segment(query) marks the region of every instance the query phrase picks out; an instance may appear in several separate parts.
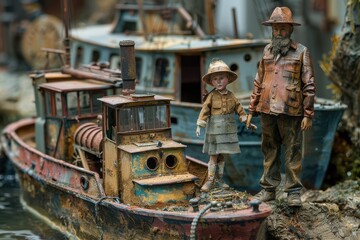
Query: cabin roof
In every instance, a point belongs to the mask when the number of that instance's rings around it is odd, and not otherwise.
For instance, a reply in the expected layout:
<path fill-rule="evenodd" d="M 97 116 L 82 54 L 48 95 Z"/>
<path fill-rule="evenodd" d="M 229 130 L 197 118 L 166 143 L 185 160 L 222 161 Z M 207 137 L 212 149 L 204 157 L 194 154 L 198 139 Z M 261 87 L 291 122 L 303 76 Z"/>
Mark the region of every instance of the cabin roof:
<path fill-rule="evenodd" d="M 86 90 L 96 90 L 107 89 L 113 87 L 113 85 L 111 84 L 106 83 L 94 80 L 71 80 L 67 81 L 62 81 L 56 82 L 44 83 L 39 86 L 41 89 L 45 89 L 52 90 L 58 92 L 70 92 Z"/>
<path fill-rule="evenodd" d="M 112 48 L 117 50 L 119 47 L 119 41 L 131 39 L 135 42 L 136 52 L 160 51 L 165 52 L 189 53 L 219 50 L 224 50 L 245 48 L 252 47 L 263 47 L 271 41 L 268 39 L 231 39 L 224 37 L 213 37 L 209 36 L 208 38 L 202 39 L 200 37 L 192 35 L 166 35 L 152 36 L 151 41 L 146 41 L 145 37 L 141 35 L 132 35 L 120 33 L 112 33 L 111 30 L 113 26 L 110 24 L 106 25 L 101 25 L 89 26 L 72 30 L 71 36 L 74 40 L 99 47 L 105 47 Z"/>
<path fill-rule="evenodd" d="M 120 95 L 107 96 L 97 99 L 100 101 L 105 103 L 109 105 L 115 106 L 120 105 L 132 103 L 142 103 L 147 102 L 164 101 L 169 102 L 173 100 L 170 98 L 165 97 L 157 95 L 143 94 L 133 94 L 128 96 Z"/>
<path fill-rule="evenodd" d="M 183 174 L 171 175 L 159 176 L 143 179 L 135 179 L 132 181 L 142 186 L 150 186 L 165 185 L 177 183 L 187 182 L 196 180 L 199 178 L 194 175 L 190 173 L 187 173 Z"/>
<path fill-rule="evenodd" d="M 157 150 L 160 148 L 157 146 L 157 142 L 153 141 L 155 142 L 142 143 L 144 144 L 142 146 L 139 142 L 137 145 L 137 143 L 125 145 L 119 145 L 118 148 L 124 151 L 132 154 L 133 153 L 145 152 L 153 150 Z M 186 146 L 180 143 L 176 142 L 172 140 L 165 140 L 161 141 L 161 148 L 164 149 L 183 148 L 187 147 Z"/>

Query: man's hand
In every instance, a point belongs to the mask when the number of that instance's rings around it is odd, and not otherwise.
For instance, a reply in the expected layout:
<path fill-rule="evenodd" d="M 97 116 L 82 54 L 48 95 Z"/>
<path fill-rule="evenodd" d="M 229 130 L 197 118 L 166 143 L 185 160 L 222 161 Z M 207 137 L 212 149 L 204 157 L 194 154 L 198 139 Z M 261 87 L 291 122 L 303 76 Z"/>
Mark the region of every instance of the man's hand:
<path fill-rule="evenodd" d="M 312 128 L 312 119 L 305 117 L 304 117 L 301 123 L 301 130 L 304 131 L 308 130 Z"/>
<path fill-rule="evenodd" d="M 200 135 L 200 126 L 197 126 L 196 131 L 196 136 L 199 137 Z"/>
<path fill-rule="evenodd" d="M 252 116 L 252 114 L 249 114 L 247 117 L 246 124 L 246 128 L 248 129 L 252 127 L 250 126 L 254 124 L 251 124 Z M 254 126 L 256 127 L 255 124 Z"/>
<path fill-rule="evenodd" d="M 252 115 L 253 114 L 249 114 L 247 117 L 246 124 L 246 128 L 249 129 L 253 130 L 253 131 L 257 130 L 257 126 L 251 123 Z"/>

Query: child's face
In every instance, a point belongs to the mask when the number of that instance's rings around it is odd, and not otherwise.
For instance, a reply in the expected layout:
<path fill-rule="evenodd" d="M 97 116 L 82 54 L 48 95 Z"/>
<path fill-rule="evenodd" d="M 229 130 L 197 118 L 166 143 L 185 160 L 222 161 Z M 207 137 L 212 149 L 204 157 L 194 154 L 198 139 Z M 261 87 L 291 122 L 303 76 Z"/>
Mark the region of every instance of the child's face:
<path fill-rule="evenodd" d="M 214 87 L 218 90 L 221 91 L 225 89 L 229 81 L 228 80 L 228 74 L 226 73 L 216 73 L 211 75 L 211 82 Z"/>

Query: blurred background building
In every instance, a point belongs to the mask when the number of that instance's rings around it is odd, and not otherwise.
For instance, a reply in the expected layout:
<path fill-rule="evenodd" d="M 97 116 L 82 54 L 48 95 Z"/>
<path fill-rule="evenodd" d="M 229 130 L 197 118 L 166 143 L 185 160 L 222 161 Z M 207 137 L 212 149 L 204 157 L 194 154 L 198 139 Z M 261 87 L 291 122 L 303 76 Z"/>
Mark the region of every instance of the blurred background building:
<path fill-rule="evenodd" d="M 292 38 L 308 47 L 313 58 L 314 63 L 318 97 L 332 98 L 332 94 L 328 87 L 329 81 L 319 66 L 319 62 L 331 49 L 331 37 L 340 31 L 343 23 L 346 4 L 346 0 L 305 0 L 301 1 L 281 0 L 206 0 L 202 1 L 168 0 L 156 0 L 171 5 L 178 3 L 183 4 L 193 17 L 207 32 L 214 31 L 218 35 L 242 38 L 271 38 L 271 28 L 261 25 L 263 21 L 267 20 L 276 6 L 289 6 L 293 12 L 295 20 L 301 23 L 301 27 L 296 27 Z M 0 0 L 0 33 L 1 37 L 0 48 L 0 65 L 14 71 L 22 71 L 31 69 L 24 59 L 21 46 L 22 38 L 29 24 L 44 13 L 61 19 L 62 0 Z M 72 10 L 71 14 L 73 26 L 106 23 L 111 22 L 115 14 L 115 5 L 124 1 L 114 0 L 70 0 Z M 213 7 L 215 26 L 209 26 L 205 15 L 204 2 L 210 3 Z M 30 47 L 34 42 L 24 43 Z"/>

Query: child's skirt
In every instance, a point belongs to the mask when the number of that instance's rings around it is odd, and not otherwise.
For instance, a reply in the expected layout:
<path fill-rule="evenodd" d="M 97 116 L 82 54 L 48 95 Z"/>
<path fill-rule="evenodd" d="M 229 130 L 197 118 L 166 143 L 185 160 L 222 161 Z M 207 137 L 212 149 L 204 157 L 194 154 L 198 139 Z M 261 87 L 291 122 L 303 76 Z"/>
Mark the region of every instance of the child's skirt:
<path fill-rule="evenodd" d="M 237 128 L 234 116 L 234 114 L 229 114 L 225 115 L 213 115 L 209 117 L 206 127 L 205 134 L 205 139 L 203 147 L 203 153 L 207 153 L 208 155 L 227 154 L 232 154 L 239 153 L 240 151 L 237 134 Z"/>

